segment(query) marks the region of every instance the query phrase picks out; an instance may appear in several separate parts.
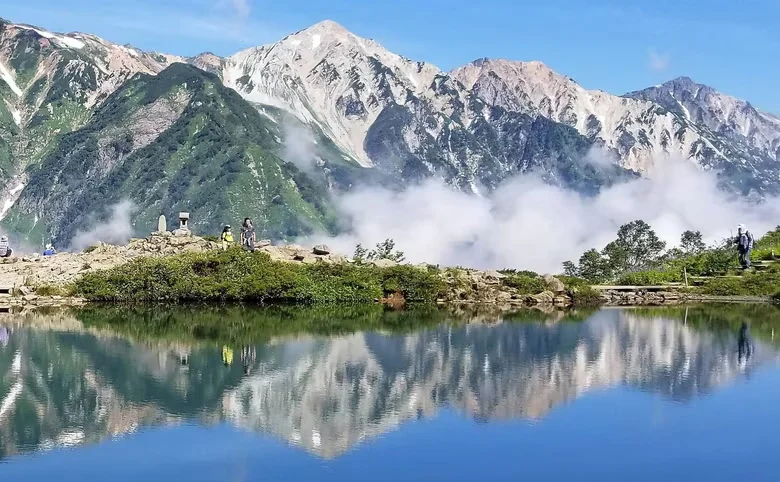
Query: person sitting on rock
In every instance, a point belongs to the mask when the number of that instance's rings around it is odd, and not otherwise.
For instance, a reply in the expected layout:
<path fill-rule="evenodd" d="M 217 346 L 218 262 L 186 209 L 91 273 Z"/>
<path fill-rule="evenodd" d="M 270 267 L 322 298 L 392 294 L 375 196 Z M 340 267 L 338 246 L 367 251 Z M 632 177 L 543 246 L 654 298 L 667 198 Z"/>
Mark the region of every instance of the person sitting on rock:
<path fill-rule="evenodd" d="M 226 251 L 228 247 L 233 244 L 234 240 L 233 234 L 231 230 L 231 226 L 226 224 L 221 235 L 222 249 Z"/>
<path fill-rule="evenodd" d="M 251 251 L 254 251 L 255 239 L 256 234 L 252 223 L 250 218 L 245 218 L 241 230 L 241 245 Z"/>
<path fill-rule="evenodd" d="M 43 252 L 43 256 L 47 257 L 56 254 L 56 250 L 54 248 L 52 244 L 48 244 Z"/>
<path fill-rule="evenodd" d="M 9 258 L 12 256 L 13 252 L 9 245 L 8 236 L 4 235 L 0 237 L 0 258 Z"/>

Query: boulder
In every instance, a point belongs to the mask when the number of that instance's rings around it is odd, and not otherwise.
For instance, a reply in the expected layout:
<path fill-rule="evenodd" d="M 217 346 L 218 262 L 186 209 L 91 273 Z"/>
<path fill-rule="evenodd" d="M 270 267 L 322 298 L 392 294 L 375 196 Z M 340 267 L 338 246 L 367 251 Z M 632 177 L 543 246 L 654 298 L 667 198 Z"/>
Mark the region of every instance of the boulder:
<path fill-rule="evenodd" d="M 564 283 L 557 278 L 553 276 L 548 274 L 543 277 L 543 278 L 547 285 L 550 291 L 557 293 L 562 293 L 565 291 L 565 287 Z"/>
<path fill-rule="evenodd" d="M 552 304 L 555 298 L 555 294 L 549 291 L 545 291 L 536 295 L 527 297 L 526 301 L 532 304 Z"/>
<path fill-rule="evenodd" d="M 265 239 L 264 240 L 260 240 L 255 243 L 255 248 L 258 249 L 266 247 L 273 245 L 272 244 L 271 240 Z"/>
<path fill-rule="evenodd" d="M 314 246 L 313 250 L 313 254 L 318 255 L 329 255 L 331 252 L 330 248 L 327 245 L 321 244 L 319 245 Z"/>
<path fill-rule="evenodd" d="M 386 259 L 378 259 L 380 260 L 373 261 L 372 264 L 377 267 L 382 268 L 386 268 L 393 267 L 398 265 L 398 263 L 394 261 Z"/>

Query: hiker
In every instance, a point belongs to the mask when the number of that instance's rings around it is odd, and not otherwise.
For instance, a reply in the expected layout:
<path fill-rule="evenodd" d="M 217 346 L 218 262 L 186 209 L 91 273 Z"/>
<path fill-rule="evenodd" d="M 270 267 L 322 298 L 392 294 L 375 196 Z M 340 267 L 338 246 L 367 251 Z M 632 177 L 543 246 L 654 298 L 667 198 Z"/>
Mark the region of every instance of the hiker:
<path fill-rule="evenodd" d="M 739 255 L 739 261 L 743 270 L 749 269 L 751 267 L 750 258 L 751 253 L 754 246 L 754 239 L 752 233 L 750 233 L 744 225 L 738 225 L 738 235 L 734 242 L 737 246 Z"/>
<path fill-rule="evenodd" d="M 44 257 L 52 256 L 57 253 L 52 244 L 48 244 L 43 252 Z"/>
<path fill-rule="evenodd" d="M 8 236 L 4 235 L 0 237 L 0 258 L 9 258 L 12 256 L 13 252 L 9 245 Z"/>
<path fill-rule="evenodd" d="M 241 230 L 241 245 L 251 251 L 254 251 L 255 239 L 255 231 L 252 223 L 250 218 L 245 218 Z"/>
<path fill-rule="evenodd" d="M 745 322 L 743 322 L 739 330 L 738 335 L 738 359 L 740 362 L 744 359 L 746 362 L 752 355 L 752 342 L 751 338 L 748 324 Z"/>
<path fill-rule="evenodd" d="M 231 230 L 231 226 L 226 224 L 221 235 L 222 249 L 226 251 L 228 247 L 233 244 L 234 240 L 233 234 Z"/>

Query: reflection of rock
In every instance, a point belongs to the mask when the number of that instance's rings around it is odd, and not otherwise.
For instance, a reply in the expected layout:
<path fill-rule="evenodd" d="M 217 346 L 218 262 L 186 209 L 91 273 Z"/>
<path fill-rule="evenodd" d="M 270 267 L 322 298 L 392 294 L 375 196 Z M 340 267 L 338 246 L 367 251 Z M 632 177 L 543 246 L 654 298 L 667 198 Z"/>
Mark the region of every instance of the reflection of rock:
<path fill-rule="evenodd" d="M 363 440 L 400 427 L 405 421 L 433 415 L 447 405 L 482 420 L 543 417 L 552 409 L 592 390 L 623 384 L 682 400 L 710 391 L 739 375 L 734 340 L 705 333 L 666 319 L 645 319 L 626 311 L 601 311 L 584 323 L 510 323 L 484 314 L 476 324 L 440 327 L 404 335 L 362 333 L 330 338 L 299 338 L 256 347 L 248 361 L 250 375 L 244 375 L 243 350 L 235 349 L 235 363 L 229 369 L 222 364 L 219 346 L 196 347 L 167 343 L 133 343 L 100 330 L 85 331 L 78 321 L 66 315 L 24 315 L 30 329 L 14 322 L 8 346 L 0 349 L 0 397 L 5 419 L 24 419 L 29 431 L 19 431 L 16 423 L 0 423 L 0 458 L 10 454 L 72 444 L 92 443 L 148 425 L 170 425 L 190 418 L 206 423 L 228 421 L 238 426 L 275 435 L 323 457 L 337 456 Z M 774 355 L 773 349 L 761 346 L 757 354 Z"/>

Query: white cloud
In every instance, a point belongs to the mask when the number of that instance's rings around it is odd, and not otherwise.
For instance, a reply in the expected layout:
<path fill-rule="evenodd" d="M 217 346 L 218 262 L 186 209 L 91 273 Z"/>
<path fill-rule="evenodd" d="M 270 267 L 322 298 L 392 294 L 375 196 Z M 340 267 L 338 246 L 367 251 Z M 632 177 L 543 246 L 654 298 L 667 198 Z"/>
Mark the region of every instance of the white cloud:
<path fill-rule="evenodd" d="M 313 170 L 317 161 L 316 145 L 311 130 L 305 126 L 291 121 L 285 120 L 282 125 L 284 140 L 284 148 L 282 154 L 282 158 L 287 162 L 294 164 L 301 170 L 305 172 L 309 172 Z"/>
<path fill-rule="evenodd" d="M 700 171 L 688 161 L 660 160 L 652 179 L 637 179 L 605 189 L 596 197 L 584 197 L 576 193 L 546 184 L 534 176 L 521 176 L 508 181 L 488 197 L 479 197 L 452 190 L 438 181 L 431 180 L 398 193 L 382 188 L 366 188 L 344 195 L 337 200 L 339 207 L 351 224 L 350 234 L 334 238 L 323 237 L 314 241 L 327 243 L 340 252 L 351 255 L 357 242 L 369 247 L 387 238 L 393 238 L 410 262 L 427 262 L 446 266 L 461 265 L 479 268 L 505 268 L 530 269 L 542 272 L 560 272 L 562 261 L 577 260 L 586 249 L 600 249 L 613 240 L 620 225 L 638 219 L 647 221 L 670 246 L 677 245 L 682 232 L 687 229 L 700 230 L 709 243 L 726 238 L 738 223 L 745 223 L 757 236 L 773 228 L 780 216 L 780 202 L 770 200 L 760 205 L 753 205 L 741 199 L 731 199 L 718 188 L 715 173 Z"/>
<path fill-rule="evenodd" d="M 251 12 L 250 0 L 220 0 L 217 5 L 220 8 L 228 10 L 237 17 L 243 19 L 247 18 Z"/>
<path fill-rule="evenodd" d="M 111 206 L 111 216 L 106 220 L 94 221 L 89 229 L 77 232 L 71 241 L 69 250 L 78 252 L 99 242 L 111 244 L 124 244 L 132 237 L 133 229 L 131 218 L 133 213 L 136 209 L 132 202 L 125 200 L 115 205 Z"/>
<path fill-rule="evenodd" d="M 664 53 L 660 53 L 652 49 L 648 50 L 648 65 L 650 69 L 657 72 L 661 72 L 666 70 L 669 68 L 671 61 L 669 54 Z"/>

